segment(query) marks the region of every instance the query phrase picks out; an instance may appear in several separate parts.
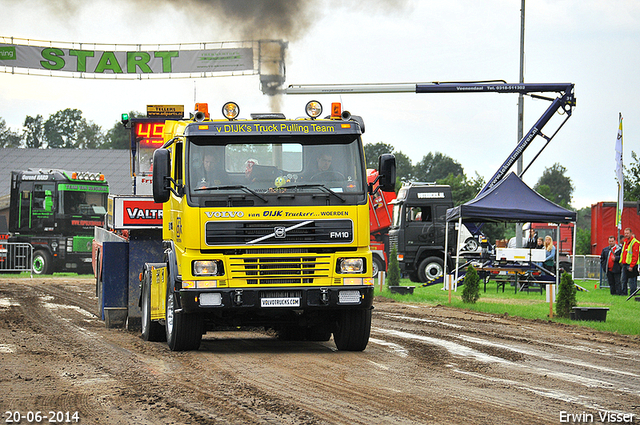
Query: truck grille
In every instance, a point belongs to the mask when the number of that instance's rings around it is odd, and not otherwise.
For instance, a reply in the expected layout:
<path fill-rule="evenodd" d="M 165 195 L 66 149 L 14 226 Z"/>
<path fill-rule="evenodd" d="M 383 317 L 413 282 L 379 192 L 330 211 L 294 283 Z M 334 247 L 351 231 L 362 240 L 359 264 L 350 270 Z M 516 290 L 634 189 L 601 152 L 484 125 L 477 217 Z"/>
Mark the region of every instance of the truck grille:
<path fill-rule="evenodd" d="M 303 257 L 291 257 L 279 258 L 233 257 L 230 258 L 230 279 L 246 279 L 247 284 L 272 285 L 281 284 L 313 284 L 315 278 L 328 278 L 331 265 L 331 256 L 305 256 Z"/>
<path fill-rule="evenodd" d="M 398 244 L 398 239 L 397 234 L 389 234 L 389 249 L 391 249 L 395 247 L 397 250 Z"/>
<path fill-rule="evenodd" d="M 258 245 L 307 244 L 345 244 L 353 242 L 353 222 L 349 220 L 310 220 L 306 221 L 208 221 L 205 226 L 205 243 L 210 246 L 231 245 L 241 245 L 250 244 L 254 246 Z"/>

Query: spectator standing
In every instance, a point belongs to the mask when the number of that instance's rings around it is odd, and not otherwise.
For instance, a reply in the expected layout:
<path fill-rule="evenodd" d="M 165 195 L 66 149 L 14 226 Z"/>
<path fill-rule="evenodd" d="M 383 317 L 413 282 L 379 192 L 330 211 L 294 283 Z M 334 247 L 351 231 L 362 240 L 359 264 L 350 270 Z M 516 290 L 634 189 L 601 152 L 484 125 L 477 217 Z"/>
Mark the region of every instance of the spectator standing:
<path fill-rule="evenodd" d="M 637 268 L 638 262 L 640 243 L 635 237 L 631 229 L 627 227 L 624 231 L 625 238 L 621 253 L 620 261 L 621 267 L 621 278 L 620 283 L 621 295 L 628 295 L 629 292 L 633 293 L 637 288 L 637 280 L 638 272 Z"/>
<path fill-rule="evenodd" d="M 537 234 L 533 228 L 529 228 L 529 237 L 525 246 L 525 248 L 529 248 L 534 249 L 537 247 L 537 241 L 538 237 Z"/>
<path fill-rule="evenodd" d="M 621 267 L 620 263 L 621 247 L 616 242 L 616 236 L 609 236 L 608 241 L 609 245 L 602 250 L 600 261 L 602 270 L 606 273 L 608 283 L 611 295 L 621 295 L 620 285 Z"/>
<path fill-rule="evenodd" d="M 551 270 L 555 265 L 556 248 L 550 235 L 546 235 L 544 241 L 544 247 L 546 251 L 546 257 L 543 265 L 547 270 Z"/>

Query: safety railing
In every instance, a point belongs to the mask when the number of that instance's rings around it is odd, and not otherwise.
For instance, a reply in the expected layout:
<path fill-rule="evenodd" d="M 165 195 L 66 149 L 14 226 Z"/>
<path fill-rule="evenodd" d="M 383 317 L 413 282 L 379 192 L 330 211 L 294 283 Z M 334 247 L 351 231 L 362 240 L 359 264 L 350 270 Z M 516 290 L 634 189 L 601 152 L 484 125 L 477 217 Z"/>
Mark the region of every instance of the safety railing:
<path fill-rule="evenodd" d="M 600 256 L 594 255 L 576 255 L 573 267 L 573 279 L 596 280 L 600 280 L 601 278 Z"/>
<path fill-rule="evenodd" d="M 32 244 L 19 242 L 8 242 L 4 240 L 0 240 L 0 273 L 9 272 L 22 272 L 29 271 L 32 278 L 32 268 L 33 248 Z"/>

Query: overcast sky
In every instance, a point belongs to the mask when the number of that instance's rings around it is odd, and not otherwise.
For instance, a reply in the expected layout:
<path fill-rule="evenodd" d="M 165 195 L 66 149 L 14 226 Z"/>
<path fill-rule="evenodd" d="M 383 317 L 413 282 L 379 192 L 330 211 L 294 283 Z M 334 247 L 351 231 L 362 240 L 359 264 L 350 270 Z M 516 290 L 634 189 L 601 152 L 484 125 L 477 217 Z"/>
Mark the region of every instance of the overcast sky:
<path fill-rule="evenodd" d="M 378 1 L 343 1 L 289 2 L 294 6 L 279 9 L 270 1 L 268 23 L 250 23 L 247 18 L 225 7 L 215 0 L 165 1 L 88 1 L 0 0 L 1 36 L 66 42 L 148 44 L 235 41 L 266 37 L 289 40 L 286 62 L 286 84 L 464 81 L 502 79 L 515 84 L 519 79 L 520 0 Z M 636 0 L 535 0 L 526 3 L 525 44 L 525 83 L 574 83 L 577 104 L 572 116 L 524 176 L 524 181 L 533 187 L 545 169 L 557 162 L 564 166 L 574 185 L 573 207 L 581 208 L 600 201 L 616 200 L 614 149 L 620 111 L 624 118 L 624 161 L 629 165 L 632 151 L 639 153 L 640 103 L 640 3 Z M 302 116 L 304 104 L 313 97 L 329 108 L 331 101 L 342 101 L 346 110 L 365 119 L 365 143 L 388 142 L 416 162 L 429 152 L 441 152 L 461 163 L 468 177 L 478 174 L 489 180 L 517 144 L 517 94 L 458 93 L 448 94 L 287 95 L 279 104 L 288 117 Z M 194 101 L 207 102 L 214 118 L 226 100 L 238 101 L 243 116 L 270 110 L 270 99 L 260 92 L 258 76 L 142 81 L 86 80 L 0 73 L 0 116 L 13 130 L 20 130 L 26 116 L 49 115 L 65 108 L 81 109 L 85 118 L 109 130 L 123 113 L 132 110 L 145 111 L 148 104 L 181 104 L 191 111 Z M 525 133 L 550 103 L 525 97 Z M 524 154 L 525 167 L 544 143 L 539 138 Z M 560 119 L 552 121 L 543 133 L 551 135 Z M 253 5 L 262 3 L 245 0 L 228 3 L 235 5 Z"/>

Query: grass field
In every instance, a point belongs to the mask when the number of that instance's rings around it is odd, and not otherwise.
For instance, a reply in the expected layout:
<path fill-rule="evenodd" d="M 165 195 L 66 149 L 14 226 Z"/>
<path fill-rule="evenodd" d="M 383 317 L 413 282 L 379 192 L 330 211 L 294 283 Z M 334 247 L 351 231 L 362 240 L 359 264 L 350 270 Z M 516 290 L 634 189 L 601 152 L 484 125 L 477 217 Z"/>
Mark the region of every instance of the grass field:
<path fill-rule="evenodd" d="M 578 291 L 576 295 L 578 306 L 589 307 L 604 307 L 609 308 L 605 322 L 587 321 L 577 321 L 556 317 L 554 304 L 553 318 L 549 319 L 549 304 L 546 300 L 545 293 L 533 292 L 528 293 L 524 292 L 515 293 L 515 289 L 507 284 L 503 293 L 501 289 L 497 293 L 497 284 L 493 281 L 489 281 L 486 292 L 480 282 L 480 298 L 475 305 L 463 303 L 461 299 L 462 287 L 459 287 L 457 292 L 452 292 L 452 301 L 449 305 L 448 291 L 442 290 L 442 284 L 425 287 L 418 286 L 407 279 L 401 279 L 401 286 L 416 286 L 412 295 L 391 294 L 386 285 L 381 292 L 380 287 L 376 285 L 376 294 L 402 302 L 417 303 L 424 303 L 432 305 L 442 305 L 483 312 L 499 314 L 506 314 L 530 319 L 553 320 L 551 321 L 587 327 L 603 331 L 629 335 L 640 335 L 640 302 L 635 301 L 635 297 L 628 301 L 626 296 L 611 296 L 608 289 L 593 288 L 597 281 L 576 281 L 575 283 L 589 291 Z"/>

